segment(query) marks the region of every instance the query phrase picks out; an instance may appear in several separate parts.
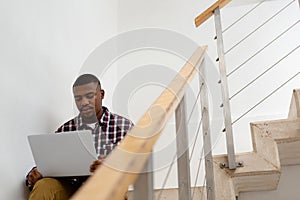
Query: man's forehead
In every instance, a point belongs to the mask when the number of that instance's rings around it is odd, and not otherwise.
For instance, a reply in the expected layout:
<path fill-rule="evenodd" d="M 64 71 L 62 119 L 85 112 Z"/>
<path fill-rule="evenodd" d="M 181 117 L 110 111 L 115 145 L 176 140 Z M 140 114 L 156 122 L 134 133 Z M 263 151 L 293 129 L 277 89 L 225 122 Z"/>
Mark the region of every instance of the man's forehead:
<path fill-rule="evenodd" d="M 95 82 L 91 82 L 91 83 L 86 84 L 73 87 L 73 92 L 74 94 L 81 93 L 85 93 L 92 92 L 96 91 L 96 90 L 99 86 L 99 84 Z"/>

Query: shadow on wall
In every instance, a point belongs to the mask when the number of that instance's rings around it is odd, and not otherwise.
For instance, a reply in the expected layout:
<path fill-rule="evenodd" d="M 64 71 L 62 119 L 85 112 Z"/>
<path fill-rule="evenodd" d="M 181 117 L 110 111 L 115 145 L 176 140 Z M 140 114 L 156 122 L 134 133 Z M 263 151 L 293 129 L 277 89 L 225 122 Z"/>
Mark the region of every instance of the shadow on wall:
<path fill-rule="evenodd" d="M 23 194 L 24 200 L 27 200 L 29 197 L 29 193 L 30 193 L 28 188 L 26 187 L 25 182 L 25 181 L 20 184 L 22 184 L 21 188 L 23 188 Z"/>
<path fill-rule="evenodd" d="M 55 115 L 47 110 L 42 108 L 40 108 L 38 121 L 37 119 L 36 121 L 34 122 L 40 126 L 38 127 L 37 125 L 36 130 L 31 130 L 29 134 L 43 134 L 41 133 L 48 134 L 55 133 L 56 130 L 61 124 L 57 122 L 58 115 Z M 25 183 L 25 177 L 31 168 L 31 167 L 35 166 L 34 162 L 33 164 L 30 164 L 30 166 L 27 171 L 23 174 L 23 177 L 20 182 L 19 185 L 20 190 L 22 190 L 19 195 L 22 195 L 22 200 L 28 200 L 30 192 Z M 28 145 L 28 149 L 30 152 L 30 154 L 32 154 L 29 144 Z"/>

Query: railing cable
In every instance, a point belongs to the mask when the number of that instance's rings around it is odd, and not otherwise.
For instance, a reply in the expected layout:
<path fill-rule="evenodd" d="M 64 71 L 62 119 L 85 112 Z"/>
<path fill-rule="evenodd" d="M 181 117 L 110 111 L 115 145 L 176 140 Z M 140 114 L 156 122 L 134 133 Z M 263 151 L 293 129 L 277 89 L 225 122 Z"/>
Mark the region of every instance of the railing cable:
<path fill-rule="evenodd" d="M 196 99 L 192 107 L 192 109 L 188 119 L 186 123 L 189 124 L 190 120 L 195 109 L 195 105 L 196 106 L 200 96 L 202 87 L 204 86 L 202 84 L 199 89 L 199 91 L 197 95 Z M 196 133 L 196 137 L 194 141 L 192 150 L 190 158 L 191 161 L 192 157 L 194 150 L 196 142 L 198 137 L 201 124 L 203 115 L 202 113 L 200 121 L 198 125 Z"/>
<path fill-rule="evenodd" d="M 227 77 L 228 77 L 238 70 L 239 69 L 253 58 L 261 52 L 266 48 L 276 41 L 278 39 L 283 35 L 289 31 L 291 29 L 298 24 L 300 20 L 297 21 L 283 32 L 270 42 L 261 49 L 254 54 L 250 57 L 247 59 L 241 64 L 228 74 Z"/>
<path fill-rule="evenodd" d="M 279 60 L 266 70 L 254 79 L 247 84 L 237 92 L 229 98 L 230 100 L 236 96 L 249 86 L 265 74 L 272 69 L 283 60 L 286 58 L 296 50 L 300 47 L 300 45 L 299 45 L 291 51 L 286 55 Z"/>
<path fill-rule="evenodd" d="M 279 87 L 272 92 L 267 96 L 260 101 L 247 111 L 239 117 L 234 121 L 233 121 L 232 125 L 234 124 L 247 114 L 263 102 L 272 95 L 280 89 L 289 82 L 293 79 L 298 75 L 300 74 L 300 72 L 297 73 L 285 82 Z"/>
<path fill-rule="evenodd" d="M 200 130 L 200 129 L 202 122 L 203 114 L 203 112 L 199 123 L 197 129 L 196 133 L 196 137 L 193 143 L 193 145 L 190 157 L 189 159 L 191 160 L 193 156 L 194 148 L 195 150 L 196 141 L 197 141 Z"/>
<path fill-rule="evenodd" d="M 249 14 L 264 2 L 267 0 L 264 0 L 260 2 L 251 9 L 248 11 L 243 15 L 239 18 L 233 23 L 223 30 L 222 33 L 224 33 L 228 30 L 233 26 L 236 24 Z"/>
<path fill-rule="evenodd" d="M 192 193 L 192 199 L 194 199 L 195 192 L 196 188 L 199 175 L 199 173 L 201 169 L 202 160 L 202 156 L 204 153 L 204 146 L 201 151 L 199 162 L 197 170 L 197 172 L 194 184 L 194 189 Z M 204 185 L 203 186 L 204 188 Z"/>
<path fill-rule="evenodd" d="M 166 175 L 164 180 L 160 191 L 158 195 L 158 197 L 157 199 L 159 200 L 161 196 L 162 192 L 166 185 L 168 179 L 170 175 L 170 173 L 173 167 L 175 159 L 176 159 L 177 155 L 175 154 L 172 160 L 171 166 L 170 164 L 167 174 L 168 175 Z M 191 113 L 190 114 L 186 123 L 188 124 L 190 122 L 193 112 L 194 111 L 196 106 L 201 93 L 202 85 L 201 86 L 199 89 L 199 91 L 198 93 L 195 101 L 192 107 Z M 202 121 L 202 116 L 198 125 L 197 130 L 195 142 L 194 142 L 192 151 L 190 159 L 191 159 L 194 151 L 195 143 L 198 137 L 200 128 Z"/>
<path fill-rule="evenodd" d="M 293 0 L 290 2 L 285 6 L 277 12 L 263 23 L 247 35 L 244 38 L 234 45 L 232 47 L 226 51 L 225 52 L 224 54 L 227 54 L 228 53 L 236 47 L 245 40 L 249 37 L 259 29 L 262 27 L 271 20 L 275 17 L 285 9 L 292 4 L 295 0 Z"/>
<path fill-rule="evenodd" d="M 159 192 L 157 200 L 159 200 L 163 191 L 163 190 L 165 187 L 171 171 L 173 167 L 175 160 L 177 156 L 176 152 L 174 156 L 175 157 L 173 157 L 171 165 L 170 165 L 166 176 L 163 182 L 160 192 Z"/>
<path fill-rule="evenodd" d="M 189 123 L 191 118 L 196 105 L 197 105 L 198 99 L 199 99 L 202 87 L 202 84 L 200 88 L 199 87 L 199 92 L 198 93 L 195 101 L 192 107 L 191 113 L 190 114 L 186 123 L 188 124 Z"/>

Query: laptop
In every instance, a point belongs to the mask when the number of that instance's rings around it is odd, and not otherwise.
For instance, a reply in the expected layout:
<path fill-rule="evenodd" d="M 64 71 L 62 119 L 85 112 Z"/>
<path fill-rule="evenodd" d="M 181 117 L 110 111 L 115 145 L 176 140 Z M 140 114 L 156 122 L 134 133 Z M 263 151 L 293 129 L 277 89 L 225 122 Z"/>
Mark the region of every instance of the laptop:
<path fill-rule="evenodd" d="M 28 136 L 28 139 L 35 162 L 40 173 L 45 177 L 58 177 L 79 176 L 83 176 L 92 175 L 89 171 L 89 167 L 97 157 L 96 151 L 94 146 L 92 133 L 88 130 L 84 130 L 82 131 L 77 131 L 67 132 L 36 135 L 32 135 Z"/>

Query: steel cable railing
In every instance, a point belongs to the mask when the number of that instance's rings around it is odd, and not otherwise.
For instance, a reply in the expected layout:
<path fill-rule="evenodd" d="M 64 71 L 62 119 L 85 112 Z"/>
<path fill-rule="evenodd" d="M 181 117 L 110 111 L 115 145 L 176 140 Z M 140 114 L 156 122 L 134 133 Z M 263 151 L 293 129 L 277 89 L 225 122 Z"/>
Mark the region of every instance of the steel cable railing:
<path fill-rule="evenodd" d="M 233 70 L 229 73 L 228 73 L 227 77 L 231 76 L 234 73 L 238 70 L 253 58 L 260 53 L 265 49 L 272 44 L 282 36 L 297 25 L 300 21 L 300 20 L 297 20 L 297 21 L 281 33 L 271 41 L 262 48 L 247 59 L 237 67 L 233 68 L 235 69 Z"/>
<path fill-rule="evenodd" d="M 198 138 L 199 133 L 202 120 L 203 116 L 203 112 L 201 115 L 200 123 L 198 125 L 196 132 L 196 137 L 193 144 L 191 154 L 189 159 L 191 160 L 194 152 L 196 142 Z M 200 96 L 201 91 L 203 86 L 203 85 L 204 84 L 200 85 L 199 91 L 197 95 L 197 97 L 191 111 L 190 117 L 191 117 L 197 103 Z M 189 119 L 188 120 L 189 122 Z"/>
<path fill-rule="evenodd" d="M 260 49 L 248 58 L 242 63 L 238 66 L 234 68 L 231 72 L 227 74 L 227 77 L 229 77 L 238 70 L 242 68 L 243 66 L 260 53 L 292 29 L 298 25 L 300 20 L 298 18 L 298 20 L 286 29 Z M 231 100 L 238 95 L 257 80 L 274 68 L 281 62 L 284 60 L 298 49 L 299 49 L 300 45 L 298 45 L 281 58 L 271 66 L 264 71 L 255 78 L 249 82 L 236 92 L 230 97 L 229 96 L 229 100 Z M 280 13 L 291 5 L 296 0 L 292 0 L 283 7 L 273 15 L 251 32 L 245 37 L 225 52 L 225 54 L 229 53 L 230 51 L 236 47 L 241 43 L 266 24 Z M 236 123 L 237 122 L 251 111 L 258 106 L 286 84 L 298 75 L 300 73 L 297 73 L 297 74 L 293 76 L 285 82 L 279 87 L 253 106 L 240 116 L 232 122 L 232 125 Z M 257 8 L 259 4 L 254 7 Z M 253 9 L 250 10 L 253 11 Z"/>
<path fill-rule="evenodd" d="M 201 91 L 202 87 L 202 84 L 199 89 L 199 91 L 197 95 L 196 99 L 192 107 L 191 112 L 187 120 L 187 123 L 189 123 L 192 116 L 193 112 L 194 111 L 200 96 Z"/>
<path fill-rule="evenodd" d="M 202 122 L 203 114 L 203 112 L 200 120 L 200 124 L 199 122 L 196 132 L 196 136 L 195 139 L 193 143 L 191 154 L 189 159 L 191 160 L 193 156 L 194 151 L 196 143 L 197 139 L 198 141 L 198 137 L 200 130 L 200 129 Z"/>
<path fill-rule="evenodd" d="M 293 0 L 290 2 L 277 12 L 273 15 L 260 25 L 248 34 L 242 39 L 226 51 L 224 52 L 225 56 L 227 54 L 235 48 L 241 43 L 248 38 L 258 30 L 274 18 L 284 10 L 288 7 L 294 2 L 297 0 Z"/>
<path fill-rule="evenodd" d="M 168 169 L 167 174 L 165 177 L 162 185 L 158 195 L 156 199 L 156 200 L 160 200 L 161 198 L 162 192 L 163 194 L 163 189 L 165 189 L 167 181 L 170 175 L 174 164 L 175 164 L 175 160 L 177 156 L 176 154 L 175 154 L 172 160 L 172 162 Z M 197 188 L 197 184 L 199 176 L 199 174 L 201 170 L 202 160 L 202 156 L 204 152 L 204 148 L 201 149 L 200 157 L 197 169 L 196 177 L 194 183 L 194 185 L 192 193 L 192 198 L 193 200 L 195 195 L 195 191 Z M 202 184 L 203 188 L 205 185 L 205 179 L 206 181 L 205 177 L 203 180 L 204 180 Z M 202 191 L 201 199 L 203 199 L 203 196 L 205 191 Z"/>
<path fill-rule="evenodd" d="M 174 164 L 175 164 L 175 160 L 177 156 L 176 154 L 175 154 L 172 160 L 171 164 L 168 169 L 167 174 L 165 177 L 162 185 L 156 200 L 160 200 L 164 189 L 165 189 L 167 181 L 170 175 Z M 200 171 L 201 171 L 202 160 L 202 156 L 204 152 L 204 148 L 201 149 L 200 157 L 197 169 L 196 177 L 194 183 L 194 188 L 192 194 L 192 199 L 194 199 L 195 192 L 197 185 L 198 180 Z M 205 186 L 205 182 L 204 181 L 202 185 L 203 186 Z M 204 180 L 205 181 L 205 177 Z M 204 194 L 204 191 L 203 192 Z"/>
<path fill-rule="evenodd" d="M 164 189 L 165 189 L 167 181 L 170 175 L 172 169 L 175 162 L 176 156 L 177 158 L 176 152 L 175 155 L 174 155 L 171 163 L 169 167 L 166 175 L 164 179 L 163 183 L 161 187 L 158 195 L 157 200 L 160 200 L 163 190 Z"/>
<path fill-rule="evenodd" d="M 298 49 L 299 49 L 300 45 L 296 43 L 292 50 L 290 49 L 288 50 L 289 52 L 277 61 L 261 73 L 235 93 L 230 97 L 228 94 L 227 78 L 241 68 L 247 63 L 276 41 L 281 38 L 298 25 L 300 20 L 298 19 L 294 22 L 287 24 L 287 26 L 282 27 L 282 32 L 273 39 L 271 37 L 266 43 L 263 47 L 257 50 L 254 54 L 249 57 L 239 65 L 233 69 L 230 73 L 226 74 L 225 60 L 224 55 L 230 52 L 246 40 L 252 36 L 259 30 L 266 25 L 274 21 L 277 16 L 281 16 L 283 12 L 286 13 L 287 9 L 297 0 L 290 0 L 287 2 L 283 2 L 282 7 L 279 8 L 273 11 L 270 15 L 266 16 L 265 20 L 259 22 L 258 26 L 256 26 L 240 40 L 235 43 L 228 49 L 224 53 L 223 43 L 223 39 L 222 34 L 229 30 L 232 27 L 236 25 L 243 19 L 251 13 L 265 2 L 265 0 L 257 4 L 252 8 L 227 27 L 222 31 L 221 21 L 220 16 L 220 9 L 227 3 L 231 1 L 219 1 L 210 7 L 204 12 L 198 16 L 195 20 L 195 24 L 197 28 L 201 24 L 211 16 L 214 15 L 215 19 L 217 38 L 217 43 L 218 57 L 220 71 L 221 81 L 218 82 L 221 83 L 223 106 L 224 120 L 228 122 L 231 117 L 230 104 L 227 102 L 234 98 L 256 81 L 276 67 L 281 62 L 286 59 Z M 232 122 L 226 123 L 226 130 L 226 137 L 232 135 L 232 125 L 239 121 L 242 118 L 258 106 L 260 105 L 287 84 L 298 76 L 299 76 L 300 72 L 297 73 L 282 83 L 280 83 L 280 86 L 268 93 L 268 95 L 264 97 L 253 105 L 251 108 L 246 108 L 247 111 L 241 115 L 236 119 Z M 233 142 L 226 140 L 227 144 L 227 153 L 228 157 L 227 163 L 224 163 L 224 167 L 232 169 L 229 164 L 237 164 L 234 166 L 244 166 L 236 163 L 242 163 L 242 161 L 232 162 L 233 159 L 229 159 L 229 155 L 230 156 L 235 158 L 235 152 L 229 152 L 228 150 L 234 150 L 234 146 Z M 192 197 L 196 194 L 194 189 Z M 205 124 L 205 119 L 203 119 L 203 124 Z M 206 180 L 209 180 L 208 176 Z M 198 178 L 198 173 L 196 178 Z M 217 184 L 219 182 L 214 182 Z M 206 192 L 209 194 L 209 191 Z"/>
<path fill-rule="evenodd" d="M 234 94 L 229 98 L 231 100 L 232 99 L 248 87 L 261 77 L 271 70 L 272 69 L 278 64 L 290 55 L 300 47 L 300 45 L 297 46 L 297 47 L 292 50 L 286 55 L 284 56 L 275 63 L 270 67 L 262 73 L 259 75 L 254 79 L 247 84 L 243 87 L 237 92 Z"/>
<path fill-rule="evenodd" d="M 252 107 L 236 119 L 232 122 L 232 125 L 239 121 L 240 119 L 246 115 L 255 108 L 262 103 L 271 96 L 285 85 L 296 77 L 300 74 L 300 72 L 297 73 L 293 76 L 287 80 L 287 81 L 282 84 L 268 95 Z"/>
<path fill-rule="evenodd" d="M 199 175 L 201 168 L 202 161 L 202 157 L 205 157 L 201 155 L 204 155 L 204 148 L 202 148 L 199 161 L 197 170 L 196 177 L 194 183 L 194 189 L 192 193 L 192 199 L 194 199 L 195 192 L 196 188 Z M 204 183 L 201 185 L 204 186 Z M 205 178 L 204 179 L 205 181 Z"/>
<path fill-rule="evenodd" d="M 252 8 L 240 17 L 230 25 L 225 28 L 222 32 L 223 33 L 224 33 L 240 21 L 253 11 L 263 3 L 267 0 L 264 0 L 262 1 L 257 4 Z M 215 36 L 214 39 L 217 39 L 217 36 Z"/>
<path fill-rule="evenodd" d="M 176 157 L 177 159 L 177 155 L 176 152 L 169 167 L 166 175 L 163 182 L 162 186 L 160 188 L 162 189 L 159 192 L 157 199 L 158 200 L 160 199 L 163 191 L 163 189 L 165 189 L 167 181 L 170 175 L 172 169 L 175 162 Z M 199 99 L 202 87 L 202 85 L 201 85 L 195 101 L 192 107 L 191 111 L 187 120 L 186 124 L 189 124 L 190 121 L 197 104 Z M 202 116 L 198 124 L 196 133 L 196 137 L 193 143 L 193 146 L 190 158 L 189 158 L 191 161 L 194 150 L 197 139 L 200 131 L 200 127 L 202 122 Z"/>
<path fill-rule="evenodd" d="M 172 160 L 165 177 L 164 178 L 162 186 L 159 188 L 161 188 L 157 196 L 157 200 L 161 199 L 161 197 L 166 186 L 167 182 L 168 178 L 169 179 L 173 166 L 175 163 L 175 159 L 176 159 L 178 155 L 175 153 Z M 199 178 L 200 170 L 201 172 L 201 167 L 203 159 L 202 159 L 204 152 L 204 147 L 202 147 L 196 173 L 195 182 L 194 180 L 194 185 L 191 186 L 191 188 L 194 188 L 192 192 L 191 198 L 193 199 L 195 195 L 195 191 L 197 187 L 197 183 Z M 193 140 L 192 149 L 189 159 L 189 163 L 191 163 L 195 150 L 196 143 L 198 140 L 199 135 L 201 127 L 203 117 L 203 113 L 202 112 L 200 120 L 197 126 L 195 139 Z M 198 103 L 201 91 L 204 84 L 201 84 L 195 101 L 193 105 L 190 113 L 186 123 L 189 124 L 190 121 L 196 107 L 197 103 Z M 204 191 L 201 192 L 204 193 Z M 204 180 L 205 182 L 205 177 Z"/>

